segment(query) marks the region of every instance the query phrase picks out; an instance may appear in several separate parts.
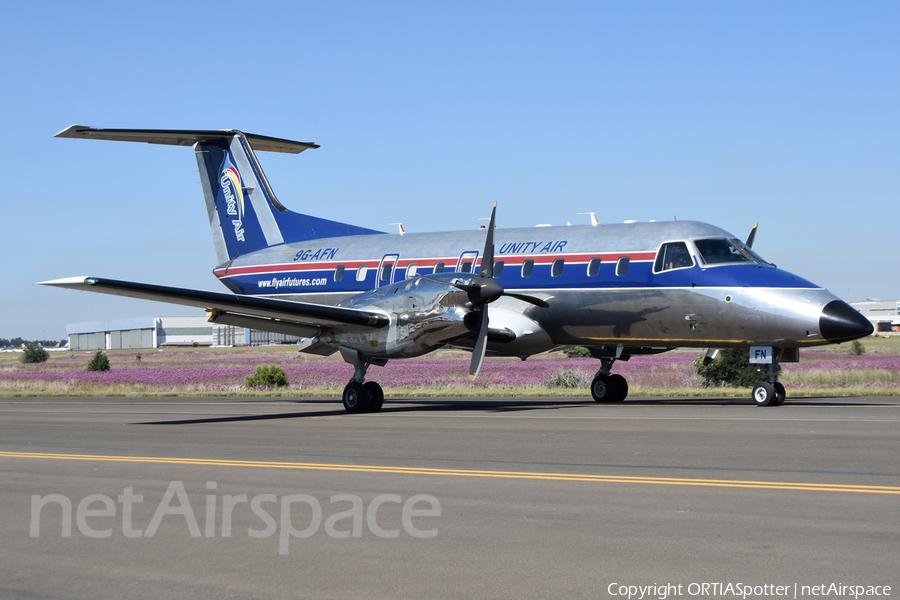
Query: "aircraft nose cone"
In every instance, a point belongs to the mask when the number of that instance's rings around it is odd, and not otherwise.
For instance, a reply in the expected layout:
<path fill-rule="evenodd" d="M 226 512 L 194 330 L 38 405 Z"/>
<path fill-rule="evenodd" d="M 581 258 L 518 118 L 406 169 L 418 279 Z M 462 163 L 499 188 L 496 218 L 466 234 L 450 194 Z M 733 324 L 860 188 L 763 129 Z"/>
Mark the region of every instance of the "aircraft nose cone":
<path fill-rule="evenodd" d="M 820 332 L 826 340 L 837 343 L 851 340 L 870 335 L 874 330 L 873 324 L 847 303 L 839 300 L 830 301 L 824 308 L 819 320 Z"/>

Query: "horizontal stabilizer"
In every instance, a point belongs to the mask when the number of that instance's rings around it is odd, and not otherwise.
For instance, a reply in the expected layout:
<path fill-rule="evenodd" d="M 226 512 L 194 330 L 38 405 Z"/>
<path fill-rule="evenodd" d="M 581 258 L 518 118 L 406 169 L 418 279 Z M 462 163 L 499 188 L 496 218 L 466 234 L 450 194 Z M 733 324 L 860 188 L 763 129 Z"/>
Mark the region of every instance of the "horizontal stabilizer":
<path fill-rule="evenodd" d="M 345 326 L 364 327 L 375 329 L 387 326 L 390 320 L 386 315 L 372 311 L 251 296 L 244 296 L 92 277 L 74 277 L 43 282 L 38 284 L 170 303 L 201 308 L 214 312 L 257 317 L 257 329 L 268 330 L 261 321 L 270 320 L 276 324 L 290 323 L 322 329 Z M 278 332 L 282 329 L 271 329 Z"/>
<path fill-rule="evenodd" d="M 108 140 L 193 147 L 219 265 L 257 251 L 284 244 L 326 238 L 378 234 L 382 232 L 288 210 L 276 197 L 256 156 L 258 150 L 297 154 L 311 148 L 318 148 L 318 144 L 244 133 L 237 130 L 192 130 L 110 129 L 73 125 L 55 135 L 63 138 Z"/>
<path fill-rule="evenodd" d="M 197 143 L 229 139 L 237 135 L 247 140 L 255 151 L 266 151 L 298 154 L 304 150 L 319 148 L 318 144 L 294 141 L 260 135 L 244 133 L 237 130 L 166 130 L 144 129 L 107 129 L 73 125 L 53 136 L 60 138 L 81 138 L 116 141 L 126 141 L 168 145 L 191 146 Z"/>

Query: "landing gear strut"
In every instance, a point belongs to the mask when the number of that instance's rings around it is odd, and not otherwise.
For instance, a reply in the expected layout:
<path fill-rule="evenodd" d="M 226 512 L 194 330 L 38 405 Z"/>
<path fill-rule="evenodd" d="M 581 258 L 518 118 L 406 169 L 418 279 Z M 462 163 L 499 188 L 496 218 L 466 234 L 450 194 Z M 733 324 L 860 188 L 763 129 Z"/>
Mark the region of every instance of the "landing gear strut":
<path fill-rule="evenodd" d="M 768 366 L 766 380 L 756 385 L 753 389 L 752 394 L 752 398 L 757 405 L 761 407 L 768 406 L 780 406 L 785 402 L 786 396 L 786 391 L 783 385 L 777 381 L 777 375 L 780 370 L 779 365 L 780 351 L 774 353 L 772 362 Z"/>
<path fill-rule="evenodd" d="M 374 381 L 365 381 L 366 372 L 371 364 L 383 366 L 388 360 L 376 360 L 365 357 L 357 351 L 341 348 L 341 352 L 345 361 L 353 365 L 355 369 L 354 376 L 345 387 L 343 393 L 343 404 L 346 411 L 350 413 L 375 412 L 381 410 L 384 400 L 384 393 L 382 387 Z"/>
<path fill-rule="evenodd" d="M 628 386 L 627 381 L 622 375 L 609 373 L 616 359 L 611 357 L 601 357 L 601 367 L 595 376 L 591 384 L 591 395 L 596 402 L 604 403 L 621 402 L 627 397 L 628 391 Z"/>

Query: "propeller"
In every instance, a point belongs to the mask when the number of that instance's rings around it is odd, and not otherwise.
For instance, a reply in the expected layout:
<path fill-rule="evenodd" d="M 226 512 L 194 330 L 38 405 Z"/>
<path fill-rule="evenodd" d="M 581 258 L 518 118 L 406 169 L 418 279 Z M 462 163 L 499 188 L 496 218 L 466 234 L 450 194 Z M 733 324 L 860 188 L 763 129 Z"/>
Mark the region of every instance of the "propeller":
<path fill-rule="evenodd" d="M 750 233 L 747 238 L 746 243 L 747 247 L 752 249 L 758 226 L 758 222 L 752 228 Z"/>
<path fill-rule="evenodd" d="M 486 351 L 489 318 L 487 305 L 503 296 L 507 296 L 521 300 L 542 308 L 548 308 L 549 304 L 543 300 L 532 296 L 506 292 L 503 287 L 493 276 L 494 254 L 494 236 L 496 209 L 495 202 L 490 219 L 479 273 L 471 278 L 466 283 L 444 281 L 425 276 L 422 278 L 456 288 L 466 292 L 471 303 L 475 306 L 480 308 L 476 340 L 473 348 L 469 374 L 470 380 L 474 380 L 480 371 Z"/>

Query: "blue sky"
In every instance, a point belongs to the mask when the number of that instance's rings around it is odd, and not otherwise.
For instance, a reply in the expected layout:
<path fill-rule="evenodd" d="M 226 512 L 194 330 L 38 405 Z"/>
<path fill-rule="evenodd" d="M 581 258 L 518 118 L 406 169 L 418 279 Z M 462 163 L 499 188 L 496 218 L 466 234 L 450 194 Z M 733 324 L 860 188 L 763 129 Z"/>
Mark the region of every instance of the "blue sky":
<path fill-rule="evenodd" d="M 82 3 L 13 3 L 3 10 L 7 26 L 0 40 L 4 142 L 0 151 L 8 175 L 3 206 L 5 238 L 0 296 L 0 337 L 64 338 L 66 323 L 152 315 L 201 314 L 186 308 L 35 286 L 33 282 L 75 275 L 92 275 L 223 291 L 211 273 L 215 258 L 193 154 L 190 149 L 55 138 L 51 136 L 73 123 L 98 127 L 238 129 L 254 133 L 320 143 L 322 148 L 297 156 L 266 153 L 259 157 L 280 200 L 292 210 L 393 232 L 396 220 L 416 232 L 477 228 L 496 200 L 500 227 L 589 222 L 580 212 L 595 211 L 602 221 L 690 219 L 712 222 L 742 237 L 759 221 L 756 249 L 766 258 L 827 288 L 845 299 L 900 298 L 896 269 L 900 164 L 900 4 L 894 2 L 568 2 L 336 2 L 232 3 L 228 2 Z"/>

